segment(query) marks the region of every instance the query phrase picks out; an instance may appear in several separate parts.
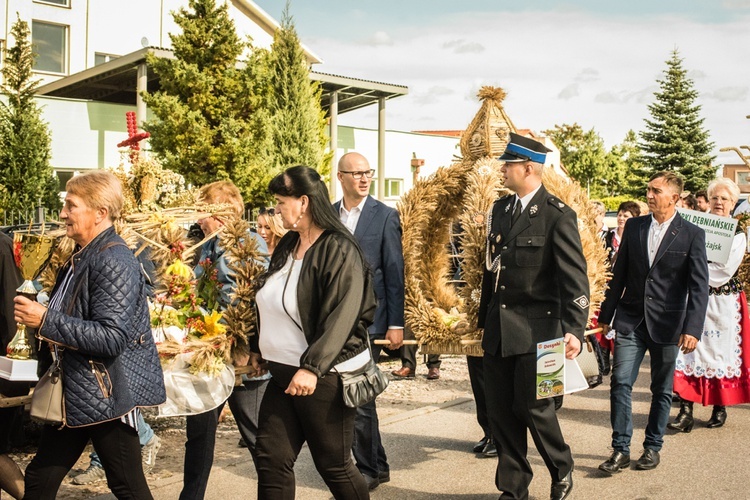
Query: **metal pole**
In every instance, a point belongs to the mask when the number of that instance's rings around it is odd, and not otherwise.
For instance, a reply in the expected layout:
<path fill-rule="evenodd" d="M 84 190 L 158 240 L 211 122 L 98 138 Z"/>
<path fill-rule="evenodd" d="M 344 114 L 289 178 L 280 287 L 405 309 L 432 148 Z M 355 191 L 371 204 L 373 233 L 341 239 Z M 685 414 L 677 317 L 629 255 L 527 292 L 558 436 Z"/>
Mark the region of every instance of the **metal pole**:
<path fill-rule="evenodd" d="M 381 96 L 378 100 L 378 155 L 377 178 L 377 199 L 381 201 L 384 199 L 385 191 L 385 115 L 385 98 Z"/>
<path fill-rule="evenodd" d="M 336 177 L 338 154 L 337 156 L 338 136 L 338 127 L 337 123 L 338 113 L 338 91 L 333 91 L 331 94 L 329 127 L 330 143 L 330 149 L 332 154 L 329 185 L 330 196 L 332 201 L 337 199 L 336 188 Z"/>
<path fill-rule="evenodd" d="M 136 118 L 139 130 L 141 129 L 143 124 L 146 120 L 146 116 L 147 108 L 141 94 L 147 90 L 148 75 L 146 62 L 138 65 L 137 72 L 137 83 L 136 106 Z"/>

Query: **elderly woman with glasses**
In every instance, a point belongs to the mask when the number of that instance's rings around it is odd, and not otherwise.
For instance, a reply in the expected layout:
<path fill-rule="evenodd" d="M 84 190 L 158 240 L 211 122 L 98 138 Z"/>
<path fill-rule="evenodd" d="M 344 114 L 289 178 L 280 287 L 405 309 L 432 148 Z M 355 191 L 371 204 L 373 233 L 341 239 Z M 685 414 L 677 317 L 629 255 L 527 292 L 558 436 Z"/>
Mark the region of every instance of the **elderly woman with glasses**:
<path fill-rule="evenodd" d="M 712 415 L 706 426 L 711 429 L 723 426 L 727 417 L 726 406 L 750 402 L 750 325 L 746 298 L 742 284 L 738 277 L 738 270 L 745 254 L 747 243 L 745 234 L 738 228 L 726 263 L 709 262 L 709 294 L 708 307 L 703 334 L 695 350 L 689 354 L 678 353 L 674 382 L 674 390 L 681 398 L 680 411 L 675 420 L 667 425 L 671 429 L 689 434 L 694 425 L 693 410 L 694 401 L 703 405 L 713 405 Z M 730 179 L 720 178 L 710 182 L 708 189 L 710 214 L 729 218 L 740 194 L 738 186 Z"/>
<path fill-rule="evenodd" d="M 272 206 L 267 208 L 261 208 L 258 215 L 257 222 L 257 233 L 263 238 L 267 245 L 269 255 L 271 255 L 279 241 L 287 232 L 283 225 L 281 215 L 276 213 Z"/>
<path fill-rule="evenodd" d="M 22 296 L 15 297 L 15 321 L 37 330 L 37 337 L 44 343 L 39 352 L 39 368 L 44 371 L 52 362 L 52 355 L 62 363 L 63 401 L 63 424 L 43 426 L 37 454 L 26 469 L 25 499 L 54 499 L 61 483 L 91 440 L 102 462 L 109 487 L 117 498 L 152 499 L 143 471 L 138 433 L 139 408 L 164 403 L 166 397 L 162 371 L 152 333 L 146 293 L 146 283 L 137 259 L 115 230 L 114 222 L 120 218 L 123 205 L 122 185 L 112 172 L 94 171 L 73 178 L 67 182 L 65 204 L 59 216 L 66 226 L 66 233 L 76 244 L 74 253 L 59 273 L 47 308 Z"/>

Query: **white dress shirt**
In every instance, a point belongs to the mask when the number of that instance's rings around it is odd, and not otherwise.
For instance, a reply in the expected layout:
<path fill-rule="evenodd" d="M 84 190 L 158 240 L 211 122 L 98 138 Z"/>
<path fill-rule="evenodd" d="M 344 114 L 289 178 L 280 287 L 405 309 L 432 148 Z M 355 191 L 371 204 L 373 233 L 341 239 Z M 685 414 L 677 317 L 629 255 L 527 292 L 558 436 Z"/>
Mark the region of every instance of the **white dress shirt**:
<path fill-rule="evenodd" d="M 652 266 L 660 245 L 666 233 L 669 226 L 678 212 L 675 211 L 672 217 L 660 224 L 656 220 L 652 215 L 652 222 L 649 229 L 648 246 L 649 265 Z"/>
<path fill-rule="evenodd" d="M 340 209 L 339 213 L 341 222 L 349 229 L 352 234 L 354 233 L 363 209 L 368 197 L 366 195 L 358 205 L 349 210 L 345 209 L 345 203 L 343 197 L 340 203 Z"/>
<path fill-rule="evenodd" d="M 520 198 L 522 213 L 526 208 L 527 206 L 538 191 L 541 187 L 541 183 L 538 187 L 523 197 L 516 196 L 516 200 L 514 203 L 514 208 L 515 210 L 515 205 Z"/>

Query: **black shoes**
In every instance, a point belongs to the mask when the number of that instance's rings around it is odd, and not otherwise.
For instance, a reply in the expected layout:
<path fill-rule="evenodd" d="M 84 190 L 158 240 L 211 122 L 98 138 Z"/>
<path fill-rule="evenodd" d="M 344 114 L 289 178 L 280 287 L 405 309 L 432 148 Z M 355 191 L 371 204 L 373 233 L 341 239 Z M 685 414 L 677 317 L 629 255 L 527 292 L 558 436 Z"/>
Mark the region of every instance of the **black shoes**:
<path fill-rule="evenodd" d="M 483 452 L 484 449 L 491 440 L 490 436 L 485 436 L 473 446 L 472 451 L 475 453 L 479 453 Z"/>
<path fill-rule="evenodd" d="M 599 470 L 609 474 L 619 473 L 623 469 L 629 467 L 630 463 L 630 455 L 622 453 L 622 452 L 615 450 L 608 460 L 599 465 Z"/>
<path fill-rule="evenodd" d="M 561 480 L 552 483 L 550 496 L 550 500 L 563 500 L 569 496 L 573 489 L 572 470 Z"/>
<path fill-rule="evenodd" d="M 675 420 L 667 425 L 668 428 L 679 432 L 690 433 L 694 426 L 693 409 L 693 402 L 684 400 L 680 400 L 680 410 Z"/>
<path fill-rule="evenodd" d="M 369 491 L 375 490 L 380 484 L 390 482 L 390 471 L 379 471 L 378 477 L 374 478 L 366 474 L 362 474 L 364 478 L 367 485 Z"/>
<path fill-rule="evenodd" d="M 375 490 L 380 484 L 380 482 L 379 478 L 375 478 L 370 476 L 366 474 L 363 474 L 363 476 L 367 485 L 368 490 L 371 491 Z"/>
<path fill-rule="evenodd" d="M 713 407 L 712 415 L 706 426 L 711 429 L 716 428 L 722 427 L 726 421 L 727 417 L 726 407 L 717 405 Z"/>
<path fill-rule="evenodd" d="M 495 458 L 498 454 L 496 446 L 494 440 L 490 439 L 490 440 L 484 448 L 481 453 L 481 457 L 486 458 Z"/>
<path fill-rule="evenodd" d="M 660 459 L 659 452 L 651 449 L 646 448 L 641 456 L 636 463 L 636 470 L 652 470 L 656 468 L 660 463 Z"/>

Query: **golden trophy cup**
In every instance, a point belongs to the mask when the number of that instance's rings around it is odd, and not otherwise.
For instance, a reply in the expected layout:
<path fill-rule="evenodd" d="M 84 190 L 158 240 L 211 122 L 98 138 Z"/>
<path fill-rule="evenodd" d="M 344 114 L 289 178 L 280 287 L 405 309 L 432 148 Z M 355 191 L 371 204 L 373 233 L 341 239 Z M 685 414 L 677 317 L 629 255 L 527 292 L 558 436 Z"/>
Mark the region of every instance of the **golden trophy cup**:
<path fill-rule="evenodd" d="M 20 287 L 15 290 L 19 294 L 25 296 L 31 300 L 36 300 L 37 292 L 33 281 L 49 261 L 58 243 L 59 238 L 45 235 L 43 228 L 41 234 L 34 234 L 30 232 L 15 231 L 13 235 L 13 250 L 15 262 L 20 271 L 24 281 Z M 7 357 L 16 360 L 26 360 L 30 359 L 33 351 L 27 335 L 25 325 L 17 324 L 17 332 L 7 347 Z"/>

